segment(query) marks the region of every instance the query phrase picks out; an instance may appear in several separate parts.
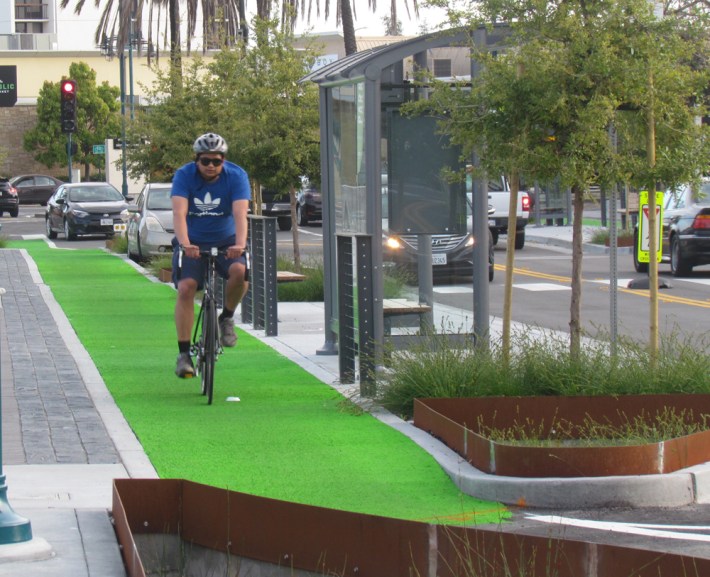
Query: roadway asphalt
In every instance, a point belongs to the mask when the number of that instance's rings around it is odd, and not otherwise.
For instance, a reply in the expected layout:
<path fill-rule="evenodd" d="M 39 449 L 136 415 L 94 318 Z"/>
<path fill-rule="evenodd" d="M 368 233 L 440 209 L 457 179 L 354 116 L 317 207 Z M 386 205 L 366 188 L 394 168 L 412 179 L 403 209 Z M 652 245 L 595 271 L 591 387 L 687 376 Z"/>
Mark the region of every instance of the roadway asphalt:
<path fill-rule="evenodd" d="M 1 250 L 0 255 L 0 287 L 5 288 L 0 309 L 0 345 L 2 397 L 2 463 L 7 482 L 7 497 L 12 509 L 30 523 L 33 539 L 24 543 L 0 545 L 0 576 L 63 577 L 126 577 L 110 518 L 112 479 L 117 478 L 154 478 L 158 476 L 104 385 L 99 374 L 30 258 L 21 250 Z M 510 501 L 524 489 L 529 507 L 514 510 L 513 521 L 502 530 L 549 536 L 553 535 L 710 557 L 710 512 L 710 467 L 704 465 L 672 474 L 629 477 L 558 479 L 524 479 L 495 477 L 475 470 L 441 443 L 383 410 L 372 409 L 377 416 L 428 450 L 462 489 L 485 499 Z M 350 396 L 354 387 L 338 384 L 338 357 L 316 354 L 324 343 L 323 303 L 279 303 L 279 337 L 269 337 L 245 324 L 241 326 L 325 382 Z M 570 246 L 571 227 L 528 227 L 526 242 Z M 593 251 L 605 249 L 586 245 L 585 250 Z"/>

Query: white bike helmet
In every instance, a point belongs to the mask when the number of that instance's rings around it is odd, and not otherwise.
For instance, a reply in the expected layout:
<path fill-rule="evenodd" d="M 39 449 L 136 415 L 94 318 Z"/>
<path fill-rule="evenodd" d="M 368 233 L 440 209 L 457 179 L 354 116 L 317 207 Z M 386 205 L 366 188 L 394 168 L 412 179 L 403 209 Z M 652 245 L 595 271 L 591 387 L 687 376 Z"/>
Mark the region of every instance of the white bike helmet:
<path fill-rule="evenodd" d="M 220 135 L 213 133 L 207 133 L 198 137 L 194 143 L 193 148 L 194 152 L 198 154 L 205 153 L 217 153 L 224 154 L 228 151 L 228 146 L 225 140 Z"/>

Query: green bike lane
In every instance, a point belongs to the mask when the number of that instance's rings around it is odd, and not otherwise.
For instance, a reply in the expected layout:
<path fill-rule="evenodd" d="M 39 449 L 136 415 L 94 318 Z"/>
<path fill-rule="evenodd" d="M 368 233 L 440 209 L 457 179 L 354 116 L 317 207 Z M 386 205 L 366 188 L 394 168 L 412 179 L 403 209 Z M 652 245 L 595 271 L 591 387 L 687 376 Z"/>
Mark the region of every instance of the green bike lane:
<path fill-rule="evenodd" d="M 498 523 L 510 516 L 508 509 L 497 503 L 479 500 L 462 493 L 428 453 L 397 431 L 363 411 L 337 391 L 256 338 L 238 329 L 239 345 L 221 356 L 216 367 L 214 404 L 210 406 L 200 393 L 198 379 L 180 380 L 172 374 L 176 352 L 173 319 L 175 292 L 170 286 L 152 282 L 125 261 L 102 250 L 57 250 L 40 241 L 13 242 L 10 247 L 26 249 L 91 357 L 107 387 L 161 478 L 181 478 L 224 488 L 294 502 L 405 519 L 449 523 Z"/>

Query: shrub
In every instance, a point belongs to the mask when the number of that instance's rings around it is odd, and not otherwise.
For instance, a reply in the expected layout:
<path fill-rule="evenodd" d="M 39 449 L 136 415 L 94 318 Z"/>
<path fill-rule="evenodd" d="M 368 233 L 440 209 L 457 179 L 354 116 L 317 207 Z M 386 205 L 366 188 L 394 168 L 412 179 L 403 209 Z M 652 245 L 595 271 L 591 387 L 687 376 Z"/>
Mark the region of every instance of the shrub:
<path fill-rule="evenodd" d="M 707 354 L 709 337 L 682 337 L 676 333 L 662 343 L 655 369 L 651 372 L 647 348 L 630 340 L 619 339 L 616 356 L 609 353 L 608 338 L 587 339 L 578 358 L 570 356 L 567 336 L 540 330 L 513 334 L 510 365 L 505 367 L 500 341 L 492 342 L 489 350 L 471 347 L 463 348 L 433 335 L 422 337 L 422 343 L 405 353 L 388 353 L 391 363 L 378 386 L 378 399 L 387 409 L 406 418 L 412 417 L 414 398 L 441 397 L 659 394 L 668 393 L 710 393 L 710 358 Z"/>
<path fill-rule="evenodd" d="M 107 240 L 106 245 L 109 250 L 114 253 L 121 254 L 127 254 L 127 238 L 125 234 L 123 235 L 117 235 Z"/>
<path fill-rule="evenodd" d="M 309 262 L 302 266 L 300 273 L 304 275 L 305 279 L 301 282 L 282 283 L 277 286 L 278 301 L 285 302 L 320 302 L 324 300 L 324 272 L 322 262 L 314 261 Z M 295 267 L 293 262 L 284 257 L 277 257 L 277 269 L 292 271 Z"/>

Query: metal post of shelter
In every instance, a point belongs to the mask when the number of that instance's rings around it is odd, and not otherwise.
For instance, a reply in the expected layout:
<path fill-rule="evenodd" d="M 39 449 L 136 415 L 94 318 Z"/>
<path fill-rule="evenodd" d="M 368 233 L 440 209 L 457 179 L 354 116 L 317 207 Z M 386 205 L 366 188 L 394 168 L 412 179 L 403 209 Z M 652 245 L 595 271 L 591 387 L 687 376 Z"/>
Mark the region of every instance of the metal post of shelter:
<path fill-rule="evenodd" d="M 360 393 L 362 397 L 374 397 L 376 385 L 375 368 L 375 341 L 374 324 L 375 318 L 374 309 L 374 285 L 372 259 L 372 238 L 367 235 L 357 235 L 352 241 L 356 247 L 356 261 L 355 265 L 357 273 L 356 278 L 358 314 L 358 338 L 360 373 Z"/>
<path fill-rule="evenodd" d="M 255 215 L 250 215 L 251 266 L 250 290 L 242 301 L 242 321 L 253 324 L 254 329 L 264 329 L 266 336 L 276 336 L 278 332 L 277 325 L 277 283 L 276 260 L 276 219 L 272 217 L 266 217 Z"/>
<path fill-rule="evenodd" d="M 349 235 L 337 235 L 337 275 L 338 295 L 339 373 L 340 383 L 355 383 L 356 354 L 355 331 L 354 296 L 353 252 L 352 239 Z"/>

